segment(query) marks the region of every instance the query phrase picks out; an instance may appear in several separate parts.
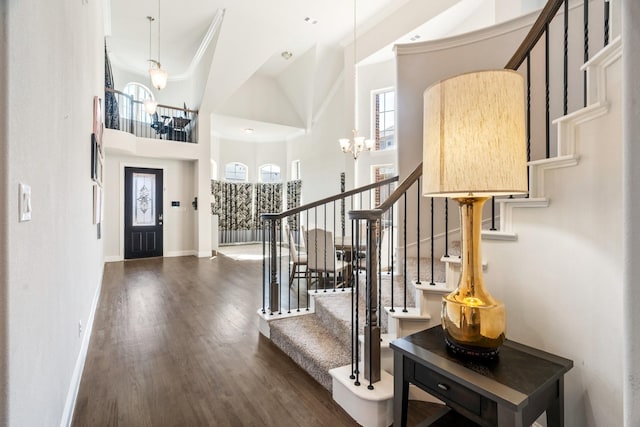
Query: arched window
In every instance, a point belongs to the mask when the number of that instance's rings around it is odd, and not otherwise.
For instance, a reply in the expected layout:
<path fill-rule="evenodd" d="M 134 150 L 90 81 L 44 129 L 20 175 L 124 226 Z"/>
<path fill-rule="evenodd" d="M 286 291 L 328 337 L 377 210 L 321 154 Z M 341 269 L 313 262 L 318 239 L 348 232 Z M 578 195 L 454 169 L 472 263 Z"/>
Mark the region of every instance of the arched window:
<path fill-rule="evenodd" d="M 224 178 L 226 181 L 239 182 L 244 182 L 248 181 L 248 170 L 247 166 L 241 163 L 237 162 L 230 162 L 225 165 L 225 174 Z"/>
<path fill-rule="evenodd" d="M 145 112 L 143 102 L 148 99 L 154 100 L 154 94 L 145 86 L 136 82 L 130 82 L 126 84 L 123 90 L 124 93 L 132 97 L 134 101 L 132 106 L 126 104 L 128 103 L 119 103 L 120 113 L 121 117 L 144 123 L 153 123 L 152 116 Z"/>
<path fill-rule="evenodd" d="M 280 167 L 274 164 L 265 164 L 259 168 L 259 182 L 264 183 L 274 183 L 281 182 L 281 178 Z"/>

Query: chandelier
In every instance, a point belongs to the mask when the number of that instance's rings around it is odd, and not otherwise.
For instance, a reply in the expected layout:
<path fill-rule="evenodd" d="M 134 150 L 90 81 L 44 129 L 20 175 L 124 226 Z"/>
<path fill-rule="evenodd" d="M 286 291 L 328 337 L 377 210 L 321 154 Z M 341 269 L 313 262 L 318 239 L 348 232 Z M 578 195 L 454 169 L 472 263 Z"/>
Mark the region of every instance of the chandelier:
<path fill-rule="evenodd" d="M 355 161 L 359 155 L 365 148 L 368 152 L 372 150 L 375 141 L 366 138 L 362 136 L 358 136 L 358 132 L 355 128 L 353 131 L 353 141 L 347 138 L 340 138 L 339 142 L 342 152 L 346 153 L 351 152 Z"/>
<path fill-rule="evenodd" d="M 350 152 L 353 156 L 354 160 L 356 160 L 361 152 L 365 149 L 368 151 L 372 150 L 374 145 L 374 141 L 358 135 L 358 131 L 357 127 L 358 119 L 357 96 L 358 92 L 357 59 L 357 36 L 356 31 L 357 27 L 356 20 L 357 16 L 356 9 L 357 0 L 354 0 L 353 29 L 353 57 L 354 79 L 354 122 L 353 137 L 351 141 L 349 138 L 339 138 L 339 144 L 341 149 L 344 154 Z"/>

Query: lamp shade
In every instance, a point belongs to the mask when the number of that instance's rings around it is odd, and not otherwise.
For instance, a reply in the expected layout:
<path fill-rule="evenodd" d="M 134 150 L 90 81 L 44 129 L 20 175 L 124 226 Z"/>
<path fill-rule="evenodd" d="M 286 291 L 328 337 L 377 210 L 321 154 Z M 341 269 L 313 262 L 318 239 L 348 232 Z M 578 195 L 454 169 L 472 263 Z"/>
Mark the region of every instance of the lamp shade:
<path fill-rule="evenodd" d="M 433 197 L 475 197 L 526 193 L 528 188 L 525 122 L 524 81 L 522 75 L 510 70 L 490 70 L 459 75 L 439 82 L 424 91 L 423 168 L 423 195 Z"/>

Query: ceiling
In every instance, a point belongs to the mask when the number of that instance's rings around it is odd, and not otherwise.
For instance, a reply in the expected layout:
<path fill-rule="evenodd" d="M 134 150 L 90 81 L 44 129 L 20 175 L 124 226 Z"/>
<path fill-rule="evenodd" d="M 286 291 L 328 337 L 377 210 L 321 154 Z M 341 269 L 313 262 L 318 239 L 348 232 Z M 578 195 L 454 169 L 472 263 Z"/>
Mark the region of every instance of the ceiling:
<path fill-rule="evenodd" d="M 160 26 L 160 61 L 171 77 L 187 77 L 189 68 L 218 12 L 224 10 L 225 20 L 222 28 L 238 41 L 238 55 L 242 56 L 242 45 L 259 44 L 261 35 L 268 35 L 271 40 L 279 40 L 279 43 L 271 44 L 266 60 L 258 72 L 275 77 L 291 63 L 281 56 L 281 52 L 291 52 L 294 58 L 315 45 L 330 45 L 352 39 L 354 19 L 354 2 L 342 0 L 325 0 L 321 2 L 308 0 L 271 0 L 267 2 L 256 0 L 184 0 L 180 2 L 161 0 L 110 0 L 110 18 L 106 30 L 108 47 L 111 61 L 121 68 L 145 74 L 148 67 L 147 59 L 158 59 L 158 22 Z M 410 0 L 360 0 L 357 4 L 356 14 L 359 30 L 372 26 Z M 150 30 L 147 16 L 153 17 L 150 52 Z M 234 64 L 228 64 L 233 70 Z"/>
<path fill-rule="evenodd" d="M 189 78 L 210 42 L 215 44 L 215 60 L 208 78 L 217 84 L 208 86 L 205 99 L 224 100 L 233 95 L 248 79 L 257 74 L 276 78 L 312 47 L 330 46 L 343 48 L 352 42 L 354 33 L 354 11 L 358 38 L 405 6 L 428 7 L 416 0 L 325 0 L 321 2 L 308 0 L 183 0 L 179 2 L 164 0 L 106 0 L 105 29 L 107 47 L 112 64 L 124 70 L 147 75 L 148 59 L 158 59 L 158 27 L 160 27 L 160 61 L 169 74 L 169 82 Z M 378 53 L 369 57 L 368 62 L 391 58 L 393 44 L 427 40 L 455 33 L 456 25 L 480 10 L 486 10 L 495 0 L 442 0 L 429 8 L 450 8 L 421 27 L 422 22 L 417 23 Z M 261 142 L 284 140 L 303 131 L 299 128 L 246 121 L 218 114 L 216 118 L 217 132 L 231 139 Z M 151 38 L 148 16 L 156 18 L 151 27 Z M 219 104 L 207 107 L 211 111 L 218 111 L 220 100 Z M 256 130 L 250 135 L 243 132 L 246 127 Z M 282 52 L 291 52 L 292 58 L 283 58 Z M 419 33 L 424 34 L 420 39 L 413 38 Z"/>

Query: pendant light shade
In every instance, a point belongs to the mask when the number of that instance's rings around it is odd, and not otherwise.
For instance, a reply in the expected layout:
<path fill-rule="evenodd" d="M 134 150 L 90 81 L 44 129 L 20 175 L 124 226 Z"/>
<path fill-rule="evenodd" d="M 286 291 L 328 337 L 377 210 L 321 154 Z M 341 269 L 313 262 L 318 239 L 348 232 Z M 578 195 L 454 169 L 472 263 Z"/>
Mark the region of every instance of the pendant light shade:
<path fill-rule="evenodd" d="M 168 78 L 168 74 L 166 70 L 162 69 L 160 63 L 158 62 L 156 67 L 150 67 L 149 72 L 152 84 L 156 89 L 160 90 L 166 88 Z"/>

